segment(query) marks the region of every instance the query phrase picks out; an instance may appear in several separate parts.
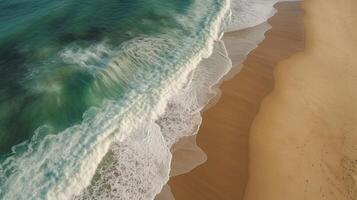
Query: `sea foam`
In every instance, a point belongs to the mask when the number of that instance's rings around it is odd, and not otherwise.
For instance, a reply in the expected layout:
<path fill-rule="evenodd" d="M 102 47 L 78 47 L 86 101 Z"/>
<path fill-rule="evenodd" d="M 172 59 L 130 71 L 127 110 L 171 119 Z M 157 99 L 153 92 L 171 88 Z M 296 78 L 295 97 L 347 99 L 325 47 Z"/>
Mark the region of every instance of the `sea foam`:
<path fill-rule="evenodd" d="M 146 172 L 160 164 L 160 174 L 155 171 L 154 175 L 161 175 L 156 184 L 150 184 L 150 189 L 143 194 L 140 185 L 145 182 L 131 183 L 132 176 L 123 185 L 136 185 L 137 187 L 124 189 L 131 189 L 124 198 L 134 197 L 140 199 L 144 197 L 151 199 L 160 191 L 162 186 L 168 179 L 171 155 L 167 146 L 160 150 L 160 141 L 164 137 L 160 134 L 156 134 L 159 126 L 154 123 L 163 112 L 164 114 L 169 98 L 187 82 L 189 76 L 200 61 L 202 57 L 208 57 L 212 51 L 214 39 L 218 37 L 221 22 L 229 8 L 229 3 L 216 1 L 219 11 L 213 10 L 204 23 L 208 25 L 202 32 L 206 34 L 203 46 L 193 56 L 173 62 L 162 60 L 158 55 L 157 48 L 171 50 L 166 47 L 172 43 L 166 36 L 152 38 L 148 37 L 132 39 L 121 46 L 124 51 L 117 51 L 117 58 L 109 63 L 107 69 L 108 73 L 103 74 L 104 84 L 110 84 L 117 81 L 127 82 L 129 93 L 118 101 L 107 101 L 99 108 L 92 108 L 84 113 L 82 123 L 69 128 L 59 134 L 48 134 L 50 130 L 45 126 L 39 128 L 32 139 L 17 146 L 12 149 L 12 155 L 5 159 L 0 168 L 2 177 L 0 195 L 6 199 L 66 199 L 81 192 L 91 181 L 99 164 L 106 153 L 114 151 L 113 156 L 117 155 L 118 146 L 114 143 L 131 139 L 137 140 L 141 139 L 146 141 L 151 148 L 135 149 L 136 154 L 130 154 L 129 158 L 141 152 L 149 153 L 144 156 L 149 159 L 144 165 L 150 164 L 150 155 L 159 157 Z M 93 56 L 93 52 L 104 48 L 92 47 L 88 50 L 67 50 L 61 55 L 69 62 L 79 62 L 72 56 L 68 56 L 68 52 L 75 54 L 80 58 L 79 64 L 87 66 L 87 61 L 97 60 L 98 56 Z M 155 76 L 149 77 L 144 74 L 128 79 L 136 68 L 122 67 L 130 64 L 126 58 L 130 59 L 135 58 L 134 62 L 158 66 L 156 74 L 149 70 Z M 168 65 L 174 65 L 171 71 L 166 71 L 159 67 Z M 130 164 L 127 160 L 123 160 L 123 165 Z M 149 135 L 149 139 L 145 140 L 145 135 Z M 74 198 L 86 198 L 80 195 Z M 140 195 L 134 196 L 138 190 Z M 125 158 L 125 153 L 119 154 Z M 111 159 L 113 164 L 116 159 Z M 167 155 L 161 155 L 166 151 Z M 165 77 L 164 81 L 161 77 Z"/>
<path fill-rule="evenodd" d="M 119 101 L 106 101 L 101 108 L 94 107 L 86 111 L 83 116 L 83 123 L 67 129 L 59 134 L 48 134 L 48 127 L 44 126 L 37 129 L 35 136 L 29 141 L 13 147 L 13 155 L 5 160 L 0 167 L 0 180 L 1 185 L 0 196 L 6 199 L 152 199 L 158 194 L 169 179 L 172 157 L 170 149 L 181 137 L 192 135 L 196 133 L 202 120 L 200 113 L 204 107 L 218 92 L 214 87 L 233 67 L 221 38 L 223 30 L 229 31 L 242 29 L 260 24 L 270 17 L 274 11 L 272 5 L 277 1 L 243 1 L 222 1 L 220 8 L 205 28 L 206 36 L 204 44 L 195 54 L 180 61 L 172 62 L 179 66 L 176 71 L 159 70 L 157 74 L 151 77 L 143 76 L 128 78 L 133 72 L 134 68 L 119 68 L 115 65 L 124 65 L 128 60 L 122 60 L 122 53 L 142 57 L 150 62 L 160 62 L 164 65 L 170 63 L 160 60 L 156 55 L 155 49 L 170 45 L 170 39 L 161 38 L 137 38 L 121 45 L 127 51 L 123 52 L 105 46 L 105 42 L 97 46 L 93 46 L 86 50 L 80 50 L 75 47 L 63 51 L 61 55 L 66 62 L 72 62 L 95 71 L 98 63 L 106 60 L 102 65 L 109 67 L 103 77 L 107 79 L 104 83 L 110 85 L 115 78 L 128 83 L 133 90 L 124 98 Z M 243 48 L 241 54 L 246 55 L 261 39 L 261 34 L 267 30 L 263 28 L 258 37 L 249 41 L 248 48 Z M 152 85 L 136 84 L 129 82 L 135 80 L 139 82 L 153 80 Z M 109 54 L 115 54 L 117 60 L 108 61 L 104 58 Z M 163 83 L 159 77 L 164 75 L 168 77 Z M 205 13 L 196 12 L 197 16 Z M 4 177 L 11 172 L 11 177 Z M 264 14 L 258 16 L 259 11 Z"/>
<path fill-rule="evenodd" d="M 266 1 L 256 2 L 241 1 L 241 4 L 236 0 L 231 14 L 232 20 L 226 27 L 225 31 L 239 30 L 255 26 L 262 23 L 263 24 L 248 30 L 244 33 L 234 38 L 226 38 L 225 41 L 228 42 L 228 49 L 232 56 L 238 58 L 234 63 L 235 67 L 233 68 L 224 43 L 220 40 L 222 35 L 213 39 L 213 51 L 207 50 L 211 53 L 209 57 L 204 56 L 197 66 L 193 63 L 194 69 L 189 74 L 182 87 L 177 90 L 173 90 L 165 106 L 165 111 L 159 115 L 158 119 L 148 124 L 139 131 L 141 133 L 139 137 L 135 133 L 122 141 L 114 144 L 115 150 L 109 154 L 99 167 L 95 179 L 89 187 L 85 189 L 81 195 L 75 198 L 78 199 L 153 199 L 167 181 L 171 168 L 171 159 L 172 147 L 180 138 L 196 134 L 202 121 L 201 112 L 208 103 L 220 92 L 217 86 L 221 81 L 229 78 L 228 73 L 234 71 L 239 71 L 246 56 L 252 50 L 264 39 L 264 33 L 271 28 L 270 25 L 264 22 L 276 12 L 272 5 L 278 1 L 272 1 L 268 3 Z M 187 170 L 175 170 L 175 175 L 182 174 L 179 171 L 187 172 Z M 261 16 L 257 16 L 256 12 L 260 9 L 263 12 Z M 167 198 L 173 196 L 166 192 L 164 196 Z M 106 159 L 112 159 L 116 161 L 107 163 Z M 219 30 L 222 31 L 222 23 Z M 166 191 L 170 191 L 166 185 Z M 184 168 L 192 169 L 190 166 Z M 225 15 L 226 20 L 229 15 Z M 222 21 L 223 24 L 228 21 Z M 150 148 L 142 149 L 150 146 Z"/>

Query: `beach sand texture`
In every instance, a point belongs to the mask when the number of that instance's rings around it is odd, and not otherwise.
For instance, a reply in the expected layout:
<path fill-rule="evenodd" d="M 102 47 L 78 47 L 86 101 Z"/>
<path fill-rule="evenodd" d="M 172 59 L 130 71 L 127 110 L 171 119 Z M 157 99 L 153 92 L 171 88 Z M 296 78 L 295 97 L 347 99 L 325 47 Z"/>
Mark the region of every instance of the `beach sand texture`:
<path fill-rule="evenodd" d="M 266 35 L 266 39 L 260 44 L 258 48 L 251 52 L 244 64 L 245 65 L 241 72 L 232 79 L 223 83 L 221 87 L 222 92 L 222 97 L 216 105 L 203 113 L 203 122 L 198 134 L 197 139 L 198 145 L 205 151 L 208 156 L 207 162 L 193 170 L 192 172 L 171 178 L 170 183 L 171 188 L 176 200 L 238 200 L 243 198 L 244 192 L 248 177 L 248 151 L 249 133 L 252 122 L 259 108 L 261 101 L 273 88 L 273 69 L 277 62 L 286 58 L 296 52 L 303 49 L 304 45 L 304 39 L 302 19 L 303 15 L 299 2 L 292 2 L 288 3 L 281 3 L 276 6 L 279 11 L 269 22 L 273 28 Z M 238 34 L 245 34 L 241 32 L 226 33 L 223 39 L 227 42 L 232 39 Z M 227 47 L 228 51 L 233 49 L 228 42 Z M 235 58 L 233 57 L 233 66 L 235 63 Z"/>
<path fill-rule="evenodd" d="M 248 186 L 246 192 L 246 200 L 349 200 L 357 199 L 356 185 L 357 177 L 357 60 L 356 52 L 357 48 L 357 0 L 307 0 L 302 4 L 306 12 L 304 19 L 306 30 L 306 50 L 280 63 L 275 70 L 275 86 L 273 92 L 265 98 L 251 130 L 250 143 L 250 161 Z"/>

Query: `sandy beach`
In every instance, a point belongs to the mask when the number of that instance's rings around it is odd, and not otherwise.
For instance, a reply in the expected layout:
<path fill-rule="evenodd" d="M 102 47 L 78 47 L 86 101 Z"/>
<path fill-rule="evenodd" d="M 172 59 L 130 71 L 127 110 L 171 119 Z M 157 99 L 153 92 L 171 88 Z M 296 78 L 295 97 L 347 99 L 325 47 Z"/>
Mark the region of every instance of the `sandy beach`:
<path fill-rule="evenodd" d="M 203 114 L 203 123 L 199 131 L 197 138 L 198 145 L 205 151 L 208 157 L 207 162 L 193 170 L 192 172 L 171 178 L 170 184 L 173 194 L 177 200 L 233 200 L 243 199 L 244 193 L 248 178 L 249 146 L 249 133 L 252 122 L 257 113 L 262 99 L 272 90 L 274 81 L 273 74 L 273 69 L 279 61 L 286 58 L 294 53 L 303 49 L 304 45 L 304 37 L 302 20 L 303 12 L 298 2 L 292 2 L 288 3 L 281 3 L 276 6 L 279 12 L 272 18 L 268 21 L 272 25 L 272 29 L 266 33 L 266 39 L 260 44 L 258 48 L 251 52 L 245 62 L 242 71 L 232 79 L 224 82 L 221 87 L 222 95 L 218 103 Z M 235 49 L 228 41 L 240 34 L 244 34 L 244 30 L 236 32 L 226 33 L 223 39 L 227 44 L 226 45 L 229 52 Z M 234 66 L 236 58 L 231 57 Z"/>
<path fill-rule="evenodd" d="M 306 13 L 302 21 L 303 13 L 298 3 L 283 3 L 278 5 L 279 12 L 269 22 L 274 28 L 266 34 L 266 40 L 250 54 L 241 73 L 231 80 L 222 84 L 223 96 L 217 105 L 204 113 L 204 121 L 198 136 L 198 143 L 208 155 L 208 161 L 190 173 L 173 178 L 170 183 L 176 199 L 213 199 L 278 200 L 353 200 L 357 199 L 357 128 L 357 60 L 355 53 L 357 46 L 357 1 L 351 0 L 336 1 L 332 0 L 310 0 L 303 3 L 303 8 Z M 234 37 L 235 32 L 226 35 Z"/>
<path fill-rule="evenodd" d="M 305 50 L 282 62 L 278 65 L 274 72 L 275 84 L 274 91 L 265 98 L 251 129 L 250 142 L 250 152 L 249 179 L 245 199 L 250 200 L 323 200 L 352 200 L 357 199 L 357 134 L 356 130 L 357 122 L 357 59 L 355 55 L 357 47 L 357 1 L 351 0 L 336 1 L 332 0 L 311 0 L 303 2 L 303 7 L 306 12 L 304 19 L 306 30 L 306 46 Z"/>
<path fill-rule="evenodd" d="M 357 0 L 97 0 L 0 0 L 0 200 L 247 200 L 357 200 Z"/>
<path fill-rule="evenodd" d="M 300 3 L 284 3 L 277 5 L 279 11 L 269 22 L 273 28 L 266 35 L 266 40 L 248 56 L 243 69 L 235 78 L 222 84 L 223 96 L 217 105 L 204 113 L 204 120 L 198 136 L 198 144 L 208 154 L 208 161 L 190 173 L 173 178 L 170 183 L 176 199 L 219 199 L 234 200 L 238 199 L 253 200 L 357 200 L 357 192 L 357 60 L 355 53 L 357 46 L 357 1 L 351 0 L 336 1 L 332 0 L 310 0 L 302 3 L 305 16 L 300 7 Z M 229 33 L 225 37 L 234 37 L 234 33 Z"/>

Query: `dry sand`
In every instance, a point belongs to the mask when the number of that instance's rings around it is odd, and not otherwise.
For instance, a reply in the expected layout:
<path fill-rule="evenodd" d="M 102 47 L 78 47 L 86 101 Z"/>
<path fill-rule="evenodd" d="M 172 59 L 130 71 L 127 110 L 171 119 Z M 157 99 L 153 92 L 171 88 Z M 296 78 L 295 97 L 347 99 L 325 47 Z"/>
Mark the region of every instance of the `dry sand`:
<path fill-rule="evenodd" d="M 306 14 L 304 20 L 306 28 L 306 50 L 280 63 L 274 72 L 275 82 L 274 91 L 265 99 L 251 129 L 250 148 L 250 166 L 249 181 L 245 200 L 352 200 L 357 199 L 356 185 L 357 177 L 357 47 L 357 0 L 308 0 L 303 3 Z"/>
<path fill-rule="evenodd" d="M 266 40 L 255 50 L 250 54 L 244 64 L 245 66 L 241 72 L 231 80 L 224 82 L 221 88 L 223 92 L 221 99 L 217 104 L 204 113 L 203 118 L 203 123 L 198 134 L 198 145 L 208 154 L 208 161 L 195 169 L 190 173 L 174 177 L 170 180 L 170 185 L 175 196 L 176 200 L 238 200 L 243 198 L 245 188 L 247 183 L 248 175 L 248 149 L 249 135 L 250 127 L 257 112 L 262 99 L 273 89 L 273 69 L 277 62 L 286 58 L 297 51 L 303 49 L 304 43 L 304 39 L 302 19 L 303 13 L 298 3 L 293 3 L 282 3 L 277 6 L 279 11 L 269 22 L 273 27 L 266 35 Z M 242 34 L 239 32 L 225 34 L 224 40 L 237 34 Z M 234 64 L 235 58 L 232 58 Z M 264 166 L 261 166 L 263 171 Z"/>

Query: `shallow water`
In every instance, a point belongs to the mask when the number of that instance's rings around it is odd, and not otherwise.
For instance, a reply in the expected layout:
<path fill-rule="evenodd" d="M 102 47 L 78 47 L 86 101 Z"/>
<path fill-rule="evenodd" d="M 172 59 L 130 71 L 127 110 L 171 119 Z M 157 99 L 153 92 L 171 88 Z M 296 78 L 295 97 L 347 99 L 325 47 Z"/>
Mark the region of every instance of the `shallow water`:
<path fill-rule="evenodd" d="M 195 133 L 201 121 L 200 111 L 215 94 L 210 88 L 230 70 L 231 64 L 223 43 L 216 41 L 224 27 L 229 30 L 254 25 L 253 20 L 244 21 L 255 14 L 253 8 L 260 3 L 255 1 L 251 6 L 247 0 L 241 1 L 199 0 L 178 1 L 174 0 L 109 0 L 104 3 L 98 0 L 68 0 L 62 1 L 52 0 L 10 1 L 0 0 L 0 105 L 0 198 L 5 199 L 115 199 L 153 199 L 169 178 L 171 156 L 170 147 L 181 137 Z M 265 16 L 271 15 L 273 0 L 269 4 L 265 1 Z M 241 16 L 234 11 L 230 19 L 230 8 L 241 11 Z M 207 58 L 213 52 L 212 56 L 199 64 L 202 58 Z"/>
<path fill-rule="evenodd" d="M 176 67 L 184 56 L 189 57 L 201 48 L 203 41 L 195 41 L 199 39 L 204 40 L 205 35 L 200 33 L 209 17 L 203 17 L 196 21 L 188 20 L 198 13 L 190 12 L 193 3 L 189 1 L 145 1 L 141 0 L 125 1 L 109 1 L 103 2 L 98 0 L 86 1 L 41 1 L 0 1 L 1 14 L 0 19 L 2 26 L 0 30 L 0 61 L 1 65 L 0 82 L 1 88 L 0 123 L 0 154 L 9 153 L 11 147 L 31 137 L 37 128 L 47 125 L 50 133 L 56 133 L 81 122 L 83 113 L 91 107 L 102 105 L 104 100 L 118 100 L 132 89 L 141 86 L 144 81 L 134 80 L 139 78 L 148 79 L 165 79 L 165 73 L 174 73 Z M 185 47 L 185 43 L 190 41 L 197 45 L 196 49 Z M 215 2 L 209 2 L 217 5 L 212 7 L 213 12 L 219 9 L 219 4 Z"/>
<path fill-rule="evenodd" d="M 76 192 L 87 184 L 101 158 L 107 151 L 111 142 L 120 139 L 134 131 L 146 126 L 146 121 L 155 119 L 160 111 L 165 108 L 168 93 L 178 88 L 200 58 L 209 38 L 214 36 L 212 28 L 222 21 L 218 18 L 226 12 L 224 2 L 215 0 L 202 2 L 198 1 L 106 1 L 104 5 L 101 1 L 49 1 L 42 0 L 26 2 L 16 1 L 0 3 L 2 29 L 0 33 L 1 62 L 1 90 L 0 113 L 1 147 L 1 186 L 0 195 L 6 198 L 64 198 Z M 33 181 L 32 186 L 16 185 L 27 181 Z M 181 75 L 181 80 L 175 77 Z M 84 174 L 89 177 L 82 178 Z"/>

